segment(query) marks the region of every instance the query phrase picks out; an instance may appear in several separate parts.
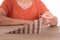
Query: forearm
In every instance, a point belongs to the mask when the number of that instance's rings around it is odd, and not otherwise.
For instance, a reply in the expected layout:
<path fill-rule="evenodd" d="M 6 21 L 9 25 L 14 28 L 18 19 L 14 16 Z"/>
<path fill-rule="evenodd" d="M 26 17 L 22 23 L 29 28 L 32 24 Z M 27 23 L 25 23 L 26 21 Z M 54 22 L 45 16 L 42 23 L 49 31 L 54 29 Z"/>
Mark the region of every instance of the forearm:
<path fill-rule="evenodd" d="M 0 25 L 10 24 L 8 25 L 15 24 L 22 24 L 34 22 L 31 20 L 26 20 L 14 19 L 6 17 L 7 16 L 0 15 Z"/>
<path fill-rule="evenodd" d="M 10 25 L 14 23 L 13 19 L 7 17 L 3 15 L 0 15 L 0 25 L 8 25 L 9 24 Z"/>

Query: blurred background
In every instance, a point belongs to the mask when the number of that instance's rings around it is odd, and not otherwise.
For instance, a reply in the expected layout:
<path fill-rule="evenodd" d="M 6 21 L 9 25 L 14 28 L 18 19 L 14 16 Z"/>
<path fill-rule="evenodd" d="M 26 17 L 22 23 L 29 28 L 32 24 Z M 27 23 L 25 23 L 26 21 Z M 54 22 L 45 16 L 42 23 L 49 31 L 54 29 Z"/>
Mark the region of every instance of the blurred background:
<path fill-rule="evenodd" d="M 60 7 L 59 3 L 60 5 L 60 0 L 41 0 L 43 3 L 44 1 L 44 3 L 53 15 L 57 17 L 58 19 L 58 25 L 60 25 Z M 4 0 L 0 0 L 0 5 L 1 5 Z"/>

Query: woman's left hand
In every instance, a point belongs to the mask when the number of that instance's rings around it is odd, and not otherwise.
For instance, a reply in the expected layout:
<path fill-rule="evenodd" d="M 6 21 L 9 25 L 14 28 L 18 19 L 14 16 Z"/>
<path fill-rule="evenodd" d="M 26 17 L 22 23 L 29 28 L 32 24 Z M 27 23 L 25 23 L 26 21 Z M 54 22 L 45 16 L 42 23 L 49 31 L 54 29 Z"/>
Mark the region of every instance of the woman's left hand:
<path fill-rule="evenodd" d="M 50 12 L 47 12 L 43 14 L 42 17 L 45 25 L 48 24 L 50 24 L 52 26 L 56 26 L 58 23 L 57 17 L 53 16 Z"/>

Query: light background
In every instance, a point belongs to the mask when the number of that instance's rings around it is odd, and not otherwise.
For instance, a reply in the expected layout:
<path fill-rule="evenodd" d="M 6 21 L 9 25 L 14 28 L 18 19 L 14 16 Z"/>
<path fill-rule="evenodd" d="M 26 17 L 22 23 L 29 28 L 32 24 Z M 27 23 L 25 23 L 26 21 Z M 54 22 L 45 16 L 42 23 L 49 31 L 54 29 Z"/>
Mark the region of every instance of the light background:
<path fill-rule="evenodd" d="M 60 0 L 42 0 L 50 11 L 50 12 L 58 18 L 58 25 L 60 25 L 60 7 L 59 3 L 60 5 Z M 0 0 L 0 6 L 2 4 L 3 0 Z"/>

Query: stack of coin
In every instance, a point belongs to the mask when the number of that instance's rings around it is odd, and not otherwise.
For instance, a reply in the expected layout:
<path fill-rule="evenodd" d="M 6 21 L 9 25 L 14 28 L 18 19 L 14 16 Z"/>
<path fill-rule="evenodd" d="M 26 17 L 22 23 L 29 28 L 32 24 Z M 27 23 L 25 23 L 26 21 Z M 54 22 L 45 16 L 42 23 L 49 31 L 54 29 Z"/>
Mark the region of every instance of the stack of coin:
<path fill-rule="evenodd" d="M 39 23 L 38 28 L 39 34 L 43 33 L 42 32 L 43 24 L 43 18 L 39 18 L 38 25 Z"/>
<path fill-rule="evenodd" d="M 41 34 L 42 32 L 43 23 L 43 19 L 41 18 L 40 17 L 38 21 L 37 19 L 32 22 L 34 23 L 25 24 L 21 27 L 10 32 L 8 33 L 20 34 L 30 34 L 34 33 L 34 34 L 38 33 Z"/>
<path fill-rule="evenodd" d="M 34 33 L 35 35 L 38 31 L 38 20 L 34 20 Z"/>

